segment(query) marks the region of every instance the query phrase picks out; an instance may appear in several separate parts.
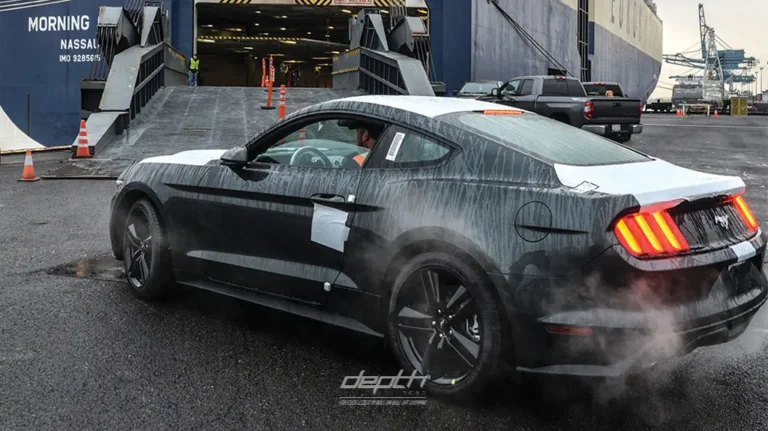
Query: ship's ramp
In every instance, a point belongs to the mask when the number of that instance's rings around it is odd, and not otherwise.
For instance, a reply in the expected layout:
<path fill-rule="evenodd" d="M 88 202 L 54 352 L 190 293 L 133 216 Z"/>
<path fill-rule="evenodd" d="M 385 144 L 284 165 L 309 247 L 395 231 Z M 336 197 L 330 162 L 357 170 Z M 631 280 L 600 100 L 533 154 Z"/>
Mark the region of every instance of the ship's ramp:
<path fill-rule="evenodd" d="M 182 151 L 200 149 L 227 149 L 244 144 L 264 129 L 278 120 L 279 91 L 273 91 L 272 105 L 277 109 L 264 110 L 268 93 L 264 89 L 255 87 L 194 87 L 172 86 L 162 88 L 143 109 L 141 113 L 121 135 L 115 136 L 89 160 L 72 160 L 44 176 L 50 178 L 116 178 L 124 169 L 137 161 L 148 157 L 172 154 Z M 286 88 L 286 114 L 324 101 L 364 94 L 360 91 L 322 88 Z"/>

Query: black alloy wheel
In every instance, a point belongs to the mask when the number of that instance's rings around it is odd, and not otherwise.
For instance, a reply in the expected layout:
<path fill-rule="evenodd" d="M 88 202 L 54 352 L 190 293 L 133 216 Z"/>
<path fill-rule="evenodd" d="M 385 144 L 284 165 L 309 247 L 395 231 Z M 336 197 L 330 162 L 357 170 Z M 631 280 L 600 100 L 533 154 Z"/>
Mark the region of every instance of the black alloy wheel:
<path fill-rule="evenodd" d="M 413 259 L 396 282 L 391 301 L 389 318 L 390 340 L 401 363 L 408 375 L 415 370 L 420 376 L 428 376 L 427 389 L 437 395 L 460 396 L 480 392 L 495 373 L 500 363 L 501 349 L 500 335 L 501 327 L 497 307 L 489 289 L 478 270 L 447 254 L 439 253 L 430 253 Z"/>
<path fill-rule="evenodd" d="M 142 299 L 155 299 L 166 293 L 170 279 L 170 269 L 168 251 L 165 245 L 165 238 L 155 209 L 147 200 L 139 200 L 134 204 L 129 212 L 125 226 L 123 244 L 124 266 L 125 272 L 133 292 Z"/>

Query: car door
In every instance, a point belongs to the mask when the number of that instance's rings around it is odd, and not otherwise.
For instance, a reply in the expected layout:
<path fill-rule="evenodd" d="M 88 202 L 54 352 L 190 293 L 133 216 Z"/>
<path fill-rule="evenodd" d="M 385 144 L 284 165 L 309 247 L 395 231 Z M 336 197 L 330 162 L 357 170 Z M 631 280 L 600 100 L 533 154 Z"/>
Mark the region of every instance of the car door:
<path fill-rule="evenodd" d="M 373 325 L 375 317 L 369 311 L 375 298 L 387 298 L 386 293 L 378 290 L 382 285 L 390 260 L 397 251 L 391 248 L 391 243 L 402 234 L 420 226 L 427 220 L 436 220 L 445 215 L 439 203 L 419 208 L 425 211 L 413 214 L 413 202 L 432 201 L 436 187 L 452 187 L 452 181 L 433 181 L 437 171 L 446 160 L 458 151 L 456 147 L 428 136 L 417 130 L 394 125 L 382 136 L 365 166 L 356 201 L 356 213 L 351 226 L 342 272 L 363 294 L 333 305 L 340 307 L 337 312 L 344 312 L 356 319 Z"/>
<path fill-rule="evenodd" d="M 534 94 L 534 79 L 526 79 L 523 80 L 517 93 L 516 100 L 514 106 L 518 108 L 527 110 L 534 111 L 537 95 Z"/>
<path fill-rule="evenodd" d="M 516 100 L 517 94 L 522 80 L 514 80 L 509 82 L 500 89 L 500 99 L 498 103 L 508 106 L 516 106 Z"/>
<path fill-rule="evenodd" d="M 248 146 L 250 162 L 244 167 L 217 166 L 211 169 L 203 180 L 200 189 L 200 213 L 203 242 L 202 251 L 206 276 L 210 281 L 243 287 L 263 293 L 315 304 L 323 304 L 327 299 L 329 288 L 335 283 L 341 269 L 348 226 L 354 211 L 355 194 L 361 178 L 361 167 L 352 158 L 362 151 L 356 144 L 357 130 L 339 126 L 337 117 L 316 116 L 287 124 L 263 136 Z"/>

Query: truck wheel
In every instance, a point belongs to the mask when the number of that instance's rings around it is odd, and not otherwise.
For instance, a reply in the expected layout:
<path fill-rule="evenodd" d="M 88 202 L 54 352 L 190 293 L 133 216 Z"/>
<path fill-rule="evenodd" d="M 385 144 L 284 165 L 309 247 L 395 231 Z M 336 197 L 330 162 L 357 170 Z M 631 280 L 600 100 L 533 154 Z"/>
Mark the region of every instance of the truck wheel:
<path fill-rule="evenodd" d="M 627 135 L 617 135 L 612 137 L 612 141 L 613 140 L 619 143 L 625 143 L 631 140 L 631 134 Z"/>

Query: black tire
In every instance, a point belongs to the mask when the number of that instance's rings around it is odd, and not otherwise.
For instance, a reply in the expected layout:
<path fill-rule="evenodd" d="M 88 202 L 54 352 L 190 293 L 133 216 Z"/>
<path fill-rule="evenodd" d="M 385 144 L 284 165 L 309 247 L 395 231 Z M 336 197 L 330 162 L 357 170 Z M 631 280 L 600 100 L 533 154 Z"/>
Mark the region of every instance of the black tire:
<path fill-rule="evenodd" d="M 388 317 L 388 336 L 390 344 L 404 372 L 409 376 L 415 371 L 417 376 L 431 375 L 423 387 L 430 395 L 459 399 L 474 398 L 482 394 L 488 383 L 504 369 L 504 346 L 501 335 L 505 332 L 496 299 L 482 270 L 461 260 L 452 254 L 441 252 L 429 252 L 411 259 L 401 270 L 395 281 L 390 301 Z M 455 369 L 448 373 L 450 359 L 454 360 Z M 418 384 L 413 384 L 409 390 L 422 390 Z M 437 286 L 437 294 L 426 286 Z M 430 346 L 429 363 L 424 366 Z M 440 374 L 440 378 L 431 376 L 435 372 Z"/>
<path fill-rule="evenodd" d="M 616 142 L 621 143 L 625 143 L 630 141 L 631 139 L 631 135 L 617 135 L 610 138 Z"/>
<path fill-rule="evenodd" d="M 152 300 L 160 298 L 167 294 L 172 281 L 170 258 L 166 238 L 155 209 L 147 199 L 141 199 L 132 206 L 128 213 L 123 231 L 123 258 L 125 273 L 132 291 L 138 297 L 145 300 Z"/>

